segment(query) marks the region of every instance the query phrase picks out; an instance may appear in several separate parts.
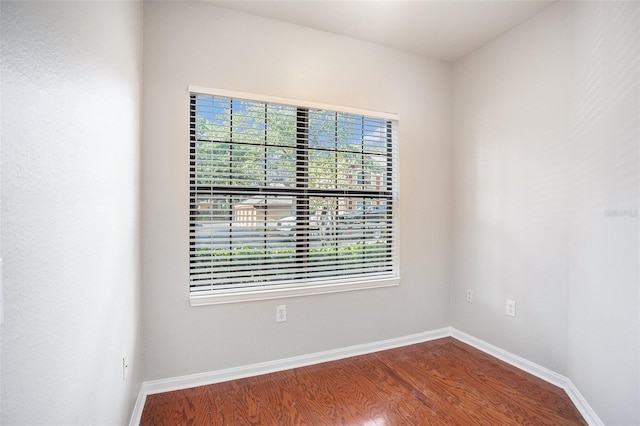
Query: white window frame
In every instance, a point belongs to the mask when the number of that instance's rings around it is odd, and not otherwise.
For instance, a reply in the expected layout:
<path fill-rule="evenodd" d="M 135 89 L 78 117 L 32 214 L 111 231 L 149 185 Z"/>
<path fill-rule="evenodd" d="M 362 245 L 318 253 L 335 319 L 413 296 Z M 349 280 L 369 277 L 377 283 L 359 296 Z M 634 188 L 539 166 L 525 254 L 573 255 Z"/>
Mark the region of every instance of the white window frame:
<path fill-rule="evenodd" d="M 189 298 L 191 306 L 199 306 L 285 298 L 380 288 L 396 286 L 400 285 L 399 241 L 398 210 L 399 198 L 399 171 L 395 169 L 395 195 L 393 203 L 392 217 L 395 240 L 393 258 L 394 276 L 390 278 L 371 278 L 359 279 L 350 277 L 340 281 L 326 284 L 320 284 L 306 283 L 302 285 L 295 283 L 290 284 L 238 289 L 223 289 L 194 294 L 188 287 Z M 358 108 L 339 106 L 302 100 L 221 89 L 215 89 L 198 86 L 188 86 L 188 95 L 197 94 L 208 95 L 253 101 L 289 105 L 293 105 L 302 108 L 326 110 L 391 120 L 395 122 L 395 138 L 398 138 L 398 132 L 399 114 L 367 110 Z M 399 143 L 396 139 L 394 156 L 398 156 Z M 399 162 L 396 157 L 395 168 L 399 168 Z"/>

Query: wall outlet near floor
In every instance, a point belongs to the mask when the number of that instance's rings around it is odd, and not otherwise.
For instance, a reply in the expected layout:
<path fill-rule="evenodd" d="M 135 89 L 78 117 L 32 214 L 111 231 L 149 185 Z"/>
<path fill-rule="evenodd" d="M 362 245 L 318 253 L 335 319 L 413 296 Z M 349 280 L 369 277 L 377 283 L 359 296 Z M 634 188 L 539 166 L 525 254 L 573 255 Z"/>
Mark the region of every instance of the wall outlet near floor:
<path fill-rule="evenodd" d="M 280 306 L 276 306 L 276 322 L 282 322 L 286 321 L 287 317 L 286 316 L 286 305 L 278 305 Z"/>
<path fill-rule="evenodd" d="M 513 317 L 517 316 L 516 315 L 516 302 L 512 300 L 506 300 L 506 315 Z"/>
<path fill-rule="evenodd" d="M 473 291 L 471 289 L 467 289 L 466 292 L 466 300 L 468 303 L 472 303 L 473 299 Z"/>
<path fill-rule="evenodd" d="M 127 361 L 127 354 L 125 353 L 122 358 L 122 380 L 125 381 L 126 379 L 128 366 Z"/>

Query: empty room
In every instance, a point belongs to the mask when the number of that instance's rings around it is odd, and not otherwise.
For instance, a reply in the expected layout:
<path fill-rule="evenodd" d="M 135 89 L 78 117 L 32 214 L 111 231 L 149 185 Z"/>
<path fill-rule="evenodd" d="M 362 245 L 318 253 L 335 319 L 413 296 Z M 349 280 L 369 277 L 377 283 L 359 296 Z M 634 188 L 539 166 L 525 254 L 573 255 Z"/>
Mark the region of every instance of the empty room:
<path fill-rule="evenodd" d="M 0 412 L 2 425 L 306 424 L 310 425 L 543 424 L 640 425 L 640 1 L 4 1 L 0 5 L 0 332 Z"/>

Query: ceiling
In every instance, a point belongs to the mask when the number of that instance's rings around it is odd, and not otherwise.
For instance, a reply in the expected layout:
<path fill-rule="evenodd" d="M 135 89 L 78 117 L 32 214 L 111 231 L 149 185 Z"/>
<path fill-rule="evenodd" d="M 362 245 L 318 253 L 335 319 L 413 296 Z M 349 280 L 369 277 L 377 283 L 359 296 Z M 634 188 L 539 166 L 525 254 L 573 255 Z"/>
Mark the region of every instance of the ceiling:
<path fill-rule="evenodd" d="M 214 5 L 359 39 L 447 61 L 455 61 L 521 23 L 545 8 L 554 1 L 520 0 L 485 1 L 481 0 L 430 0 L 414 1 L 392 0 L 277 0 L 246 1 L 242 0 L 210 0 Z"/>

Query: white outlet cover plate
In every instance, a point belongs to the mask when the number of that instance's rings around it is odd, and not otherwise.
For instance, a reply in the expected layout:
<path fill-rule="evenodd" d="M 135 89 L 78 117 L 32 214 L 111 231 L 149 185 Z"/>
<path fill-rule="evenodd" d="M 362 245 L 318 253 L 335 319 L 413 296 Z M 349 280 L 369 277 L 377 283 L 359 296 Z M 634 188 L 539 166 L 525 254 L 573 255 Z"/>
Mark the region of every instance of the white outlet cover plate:
<path fill-rule="evenodd" d="M 276 322 L 282 322 L 286 321 L 286 305 L 280 305 L 276 307 Z"/>

